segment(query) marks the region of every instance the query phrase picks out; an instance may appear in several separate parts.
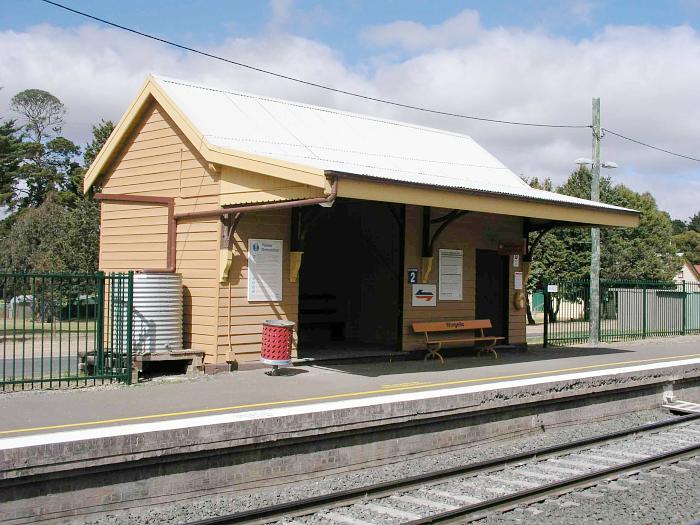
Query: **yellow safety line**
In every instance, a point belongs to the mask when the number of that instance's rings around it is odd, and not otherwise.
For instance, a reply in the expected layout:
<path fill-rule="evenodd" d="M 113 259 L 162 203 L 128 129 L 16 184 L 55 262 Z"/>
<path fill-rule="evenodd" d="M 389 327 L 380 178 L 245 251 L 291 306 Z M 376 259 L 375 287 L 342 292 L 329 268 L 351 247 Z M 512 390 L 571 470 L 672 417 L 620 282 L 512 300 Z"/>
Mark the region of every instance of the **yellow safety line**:
<path fill-rule="evenodd" d="M 235 410 L 268 407 L 290 404 L 347 398 L 392 392 L 459 385 L 482 382 L 499 381 L 560 373 L 615 366 L 674 360 L 686 358 L 700 357 L 700 354 L 681 355 L 607 363 L 526 373 L 480 378 L 455 380 L 435 383 L 418 384 L 358 392 L 351 392 L 289 400 L 272 401 L 223 407 L 137 416 L 133 416 L 103 420 L 82 422 L 0 431 L 0 435 L 38 431 L 63 429 L 108 424 L 147 420 L 152 419 L 205 414 Z"/>

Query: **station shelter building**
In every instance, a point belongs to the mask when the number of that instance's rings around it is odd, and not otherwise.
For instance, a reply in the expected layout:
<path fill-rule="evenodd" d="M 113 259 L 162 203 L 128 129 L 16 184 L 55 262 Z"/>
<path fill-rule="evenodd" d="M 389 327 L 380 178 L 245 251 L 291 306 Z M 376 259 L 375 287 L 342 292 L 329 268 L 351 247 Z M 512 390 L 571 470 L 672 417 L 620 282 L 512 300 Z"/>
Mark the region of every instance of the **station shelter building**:
<path fill-rule="evenodd" d="M 208 87 L 159 76 L 150 76 L 85 175 L 85 191 L 97 188 L 101 200 L 100 269 L 107 272 L 124 270 L 175 272 L 182 275 L 184 299 L 184 348 L 205 352 L 205 363 L 247 362 L 259 360 L 263 320 L 287 319 L 297 323 L 294 354 L 300 357 L 333 349 L 360 356 L 366 349 L 424 350 L 425 339 L 411 329 L 413 321 L 490 319 L 494 334 L 513 345 L 526 345 L 524 299 L 528 268 L 527 233 L 559 226 L 637 226 L 640 217 L 632 210 L 534 189 L 471 139 L 461 134 L 320 107 Z"/>

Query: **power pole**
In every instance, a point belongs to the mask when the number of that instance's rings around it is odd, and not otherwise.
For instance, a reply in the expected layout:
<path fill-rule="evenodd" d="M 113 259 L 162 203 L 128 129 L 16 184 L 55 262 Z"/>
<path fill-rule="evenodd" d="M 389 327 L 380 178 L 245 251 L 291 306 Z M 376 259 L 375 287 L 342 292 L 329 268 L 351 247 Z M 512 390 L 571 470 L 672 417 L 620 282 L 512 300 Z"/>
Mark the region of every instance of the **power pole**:
<path fill-rule="evenodd" d="M 590 288 L 590 310 L 589 314 L 590 328 L 590 344 L 597 347 L 600 340 L 600 290 L 599 286 L 600 268 L 600 229 L 594 226 L 591 230 L 591 245 Z M 600 98 L 592 98 L 592 139 L 591 200 L 600 201 L 600 169 L 601 165 L 600 154 L 601 127 L 600 114 Z"/>

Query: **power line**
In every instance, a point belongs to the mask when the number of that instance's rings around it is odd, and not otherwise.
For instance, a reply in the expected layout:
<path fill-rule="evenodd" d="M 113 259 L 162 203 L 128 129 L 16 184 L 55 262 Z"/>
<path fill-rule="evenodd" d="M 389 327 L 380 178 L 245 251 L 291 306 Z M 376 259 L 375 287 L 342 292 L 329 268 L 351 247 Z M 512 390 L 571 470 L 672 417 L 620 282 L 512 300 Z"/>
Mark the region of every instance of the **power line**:
<path fill-rule="evenodd" d="M 606 128 L 602 128 L 605 133 L 609 133 L 623 139 L 646 147 L 662 152 L 675 156 L 683 158 L 697 162 L 700 162 L 700 158 L 697 158 L 690 156 L 678 153 L 646 143 L 636 139 L 623 135 L 619 133 Z"/>
<path fill-rule="evenodd" d="M 113 27 L 177 48 L 243 68 L 301 84 L 366 100 L 393 106 L 427 113 L 472 120 L 492 123 L 534 127 L 551 128 L 590 129 L 592 125 L 565 125 L 536 123 L 504 120 L 481 117 L 456 113 L 402 103 L 349 91 L 287 75 L 248 64 L 229 59 L 174 42 L 118 24 L 72 8 L 51 0 L 41 0 L 42 2 Z M 603 127 L 603 131 L 628 141 L 674 156 L 694 161 L 700 163 L 700 158 L 690 156 L 674 152 L 624 135 Z"/>
<path fill-rule="evenodd" d="M 187 51 L 261 73 L 313 87 L 362 99 L 412 110 L 446 116 L 492 123 L 545 128 L 561 128 L 580 129 L 591 128 L 591 125 L 562 125 L 512 121 L 480 117 L 456 113 L 407 104 L 348 91 L 290 76 L 241 62 L 236 61 L 180 44 L 109 21 L 50 0 L 39 0 L 43 2 L 73 13 L 125 31 Z"/>

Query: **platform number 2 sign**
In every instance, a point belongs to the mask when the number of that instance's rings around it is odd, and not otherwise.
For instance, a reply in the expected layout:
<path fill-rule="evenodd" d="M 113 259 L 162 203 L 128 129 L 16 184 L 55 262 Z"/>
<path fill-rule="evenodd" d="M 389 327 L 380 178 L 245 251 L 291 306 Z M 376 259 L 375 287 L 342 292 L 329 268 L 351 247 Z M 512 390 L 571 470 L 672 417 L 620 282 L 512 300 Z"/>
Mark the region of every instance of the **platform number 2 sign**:
<path fill-rule="evenodd" d="M 418 269 L 414 268 L 410 268 L 412 269 L 408 269 L 408 283 L 411 284 L 417 284 L 418 282 Z"/>

